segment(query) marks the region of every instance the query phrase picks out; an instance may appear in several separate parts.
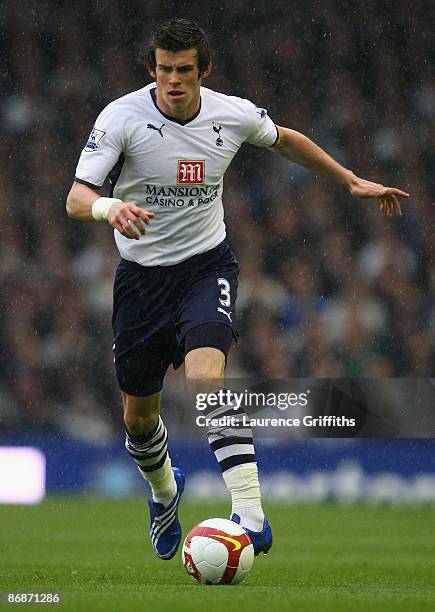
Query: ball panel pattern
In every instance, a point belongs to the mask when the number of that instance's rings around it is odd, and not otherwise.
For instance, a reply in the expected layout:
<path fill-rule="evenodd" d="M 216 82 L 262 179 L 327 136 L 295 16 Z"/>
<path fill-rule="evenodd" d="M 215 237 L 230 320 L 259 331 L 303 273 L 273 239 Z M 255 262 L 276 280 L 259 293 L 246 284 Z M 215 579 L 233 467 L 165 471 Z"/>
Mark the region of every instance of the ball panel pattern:
<path fill-rule="evenodd" d="M 183 562 L 189 575 L 196 580 L 204 584 L 224 584 L 237 583 L 244 579 L 251 569 L 254 558 L 253 546 L 248 535 L 240 526 L 226 519 L 208 519 L 193 528 L 186 537 L 183 547 Z"/>

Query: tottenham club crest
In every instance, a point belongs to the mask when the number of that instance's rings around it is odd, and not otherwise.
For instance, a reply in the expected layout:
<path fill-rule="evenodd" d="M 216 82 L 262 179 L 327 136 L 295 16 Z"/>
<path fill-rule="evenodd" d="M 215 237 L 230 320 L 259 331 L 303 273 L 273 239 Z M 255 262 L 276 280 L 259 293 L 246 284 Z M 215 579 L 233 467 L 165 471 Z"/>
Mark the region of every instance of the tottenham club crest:
<path fill-rule="evenodd" d="M 92 152 L 96 151 L 100 149 L 100 143 L 102 139 L 106 132 L 98 129 L 94 127 L 92 130 L 84 149 L 87 152 Z"/>
<path fill-rule="evenodd" d="M 220 147 L 223 145 L 223 141 L 220 135 L 220 131 L 222 130 L 222 126 L 217 124 L 215 121 L 212 121 L 213 129 L 214 132 L 217 133 L 216 145 L 219 147 Z"/>
<path fill-rule="evenodd" d="M 256 111 L 259 115 L 260 113 L 261 118 L 264 118 L 267 114 L 267 113 L 266 109 L 256 106 Z"/>

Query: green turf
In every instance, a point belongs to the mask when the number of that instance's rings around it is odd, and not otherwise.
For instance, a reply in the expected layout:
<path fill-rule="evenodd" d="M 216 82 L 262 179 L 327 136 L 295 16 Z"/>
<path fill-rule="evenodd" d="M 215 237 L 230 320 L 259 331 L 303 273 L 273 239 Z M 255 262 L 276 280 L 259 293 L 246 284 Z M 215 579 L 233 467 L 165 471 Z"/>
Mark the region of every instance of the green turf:
<path fill-rule="evenodd" d="M 82 498 L 52 498 L 35 507 L 0 507 L 0 590 L 49 592 L 58 591 L 64 595 L 64 603 L 54 608 L 76 612 L 158 610 L 203 610 L 207 612 L 222 610 L 249 612 L 258 610 L 369 611 L 435 610 L 435 509 L 324 505 L 320 506 L 268 506 L 267 513 L 274 530 L 275 542 L 271 553 L 256 560 L 252 572 L 244 582 L 236 586 L 204 586 L 196 584 L 185 572 L 178 554 L 172 561 L 164 562 L 154 557 L 146 533 L 147 512 L 142 501 L 110 501 Z M 201 520 L 214 516 L 228 516 L 228 506 L 195 506 L 184 502 L 180 514 L 185 531 Z M 48 607 L 27 605 L 22 608 Z"/>

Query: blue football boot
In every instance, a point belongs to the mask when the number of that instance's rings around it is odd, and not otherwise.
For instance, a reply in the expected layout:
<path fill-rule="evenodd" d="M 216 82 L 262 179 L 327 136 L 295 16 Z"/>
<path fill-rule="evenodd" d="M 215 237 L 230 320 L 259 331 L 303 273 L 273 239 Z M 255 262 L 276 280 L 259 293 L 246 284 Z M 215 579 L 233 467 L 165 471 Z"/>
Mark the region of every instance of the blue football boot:
<path fill-rule="evenodd" d="M 177 487 L 176 494 L 170 503 L 166 506 L 149 499 L 148 503 L 150 510 L 150 536 L 152 545 L 157 556 L 164 560 L 170 560 L 176 553 L 181 540 L 182 531 L 178 518 L 178 508 L 181 496 L 183 492 L 185 483 L 185 477 L 182 471 L 177 468 L 172 468 Z"/>
<path fill-rule="evenodd" d="M 270 526 L 266 518 L 264 518 L 263 526 L 262 530 L 257 532 L 248 529 L 244 527 L 243 528 L 250 538 L 254 548 L 254 555 L 257 556 L 262 552 L 265 554 L 267 554 L 272 545 L 272 531 Z M 240 525 L 240 516 L 236 514 L 233 514 L 230 520 Z"/>

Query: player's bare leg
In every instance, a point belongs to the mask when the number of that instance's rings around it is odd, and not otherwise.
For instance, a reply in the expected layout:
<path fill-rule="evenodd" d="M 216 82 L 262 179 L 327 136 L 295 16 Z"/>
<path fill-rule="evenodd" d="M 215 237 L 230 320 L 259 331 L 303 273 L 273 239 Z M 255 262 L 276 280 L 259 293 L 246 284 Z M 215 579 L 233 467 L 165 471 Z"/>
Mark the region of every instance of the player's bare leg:
<path fill-rule="evenodd" d="M 138 397 L 122 392 L 124 412 L 124 422 L 128 432 L 134 436 L 138 436 L 146 434 L 152 431 L 156 426 L 158 422 L 160 411 L 160 400 L 161 394 L 160 392 L 144 397 Z"/>
<path fill-rule="evenodd" d="M 223 477 L 232 499 L 231 519 L 241 525 L 250 536 L 254 546 L 255 554 L 268 551 L 272 543 L 272 534 L 264 514 L 261 503 L 261 495 L 252 432 L 249 428 L 211 427 L 207 434 L 209 443 L 221 468 Z M 224 386 L 225 355 L 218 349 L 207 347 L 191 350 L 185 357 L 185 368 L 186 376 L 191 392 L 211 393 Z M 208 416 L 221 417 L 231 413 L 233 406 L 222 406 Z"/>
<path fill-rule="evenodd" d="M 177 515 L 178 504 L 184 487 L 184 475 L 176 468 L 172 468 L 167 448 L 167 432 L 160 415 L 160 392 L 144 397 L 133 396 L 123 392 L 124 416 L 126 431 L 126 447 L 139 469 L 143 477 L 150 485 L 152 493 L 152 501 L 149 502 L 151 515 L 151 523 L 150 536 L 156 554 L 164 560 L 172 558 L 176 552 L 181 538 L 181 529 Z"/>
<path fill-rule="evenodd" d="M 190 351 L 185 358 L 185 370 L 187 382 L 201 379 L 224 379 L 225 360 L 225 356 L 219 349 L 208 347 L 202 347 Z"/>

